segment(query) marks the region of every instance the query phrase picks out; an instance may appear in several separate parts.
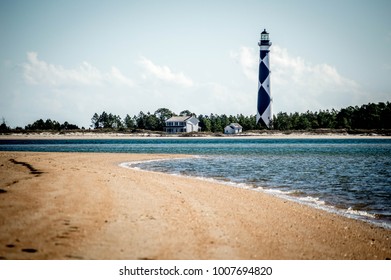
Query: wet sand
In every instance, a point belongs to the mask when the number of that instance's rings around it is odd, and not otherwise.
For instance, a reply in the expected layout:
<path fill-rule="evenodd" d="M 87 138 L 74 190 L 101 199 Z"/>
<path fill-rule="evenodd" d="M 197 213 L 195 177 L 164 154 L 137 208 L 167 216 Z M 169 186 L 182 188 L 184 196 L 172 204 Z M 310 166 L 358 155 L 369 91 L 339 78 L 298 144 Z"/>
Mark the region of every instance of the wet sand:
<path fill-rule="evenodd" d="M 117 165 L 122 162 L 150 159 L 176 157 L 171 155 L 60 153 L 0 152 L 0 259 L 224 259 L 391 259 L 391 231 L 367 223 L 346 218 L 262 193 L 195 179 L 123 168 Z"/>

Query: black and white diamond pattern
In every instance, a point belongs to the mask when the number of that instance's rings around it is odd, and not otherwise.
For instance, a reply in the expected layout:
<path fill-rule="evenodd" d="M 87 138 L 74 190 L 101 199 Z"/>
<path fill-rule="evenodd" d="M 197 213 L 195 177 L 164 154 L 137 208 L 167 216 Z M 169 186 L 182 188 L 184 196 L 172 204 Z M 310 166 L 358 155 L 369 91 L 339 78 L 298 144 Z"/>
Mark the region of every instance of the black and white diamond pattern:
<path fill-rule="evenodd" d="M 271 106 L 270 83 L 269 57 L 269 50 L 260 50 L 260 58 L 258 84 L 258 96 L 257 113 L 257 117 L 256 119 L 258 124 L 261 120 L 268 128 L 272 117 Z"/>

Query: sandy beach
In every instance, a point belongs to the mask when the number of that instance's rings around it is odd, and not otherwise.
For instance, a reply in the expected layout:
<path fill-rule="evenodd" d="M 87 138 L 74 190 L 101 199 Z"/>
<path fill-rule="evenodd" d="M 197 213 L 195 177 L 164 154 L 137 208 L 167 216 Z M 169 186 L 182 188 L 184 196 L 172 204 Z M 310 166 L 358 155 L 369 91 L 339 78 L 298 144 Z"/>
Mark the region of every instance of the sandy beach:
<path fill-rule="evenodd" d="M 209 259 L 391 259 L 391 231 L 363 222 L 346 218 L 262 193 L 195 179 L 124 168 L 118 165 L 123 162 L 172 157 L 177 155 L 127 154 L 0 152 L 0 259 Z"/>

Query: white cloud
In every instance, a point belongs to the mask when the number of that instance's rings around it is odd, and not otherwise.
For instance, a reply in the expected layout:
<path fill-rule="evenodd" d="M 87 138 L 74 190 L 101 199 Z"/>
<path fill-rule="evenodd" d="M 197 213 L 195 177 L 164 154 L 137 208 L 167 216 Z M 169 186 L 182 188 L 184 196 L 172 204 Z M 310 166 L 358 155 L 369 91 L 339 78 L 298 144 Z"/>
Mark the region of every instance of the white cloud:
<path fill-rule="evenodd" d="M 254 53 L 254 49 L 245 47 L 242 46 L 239 51 L 240 52 L 235 52 L 231 51 L 230 56 L 239 63 L 245 76 L 249 79 L 253 81 L 257 81 L 257 75 L 256 68 L 258 64 L 258 60 L 255 54 Z"/>
<path fill-rule="evenodd" d="M 121 85 L 125 85 L 130 87 L 134 86 L 134 82 L 130 79 L 123 75 L 119 69 L 113 66 L 111 70 L 111 73 L 108 75 L 109 79 L 110 80 L 117 83 Z"/>
<path fill-rule="evenodd" d="M 80 66 L 73 69 L 67 69 L 60 65 L 51 64 L 39 59 L 37 53 L 33 52 L 29 52 L 27 55 L 27 63 L 23 64 L 24 76 L 27 82 L 34 85 L 57 86 L 100 86 L 105 84 L 109 84 L 129 86 L 133 86 L 133 81 L 124 76 L 119 69 L 113 66 L 110 72 L 105 73 L 101 71 L 87 62 L 82 62 Z"/>
<path fill-rule="evenodd" d="M 170 83 L 177 84 L 186 87 L 190 87 L 194 84 L 192 80 L 184 75 L 182 72 L 176 73 L 172 72 L 172 70 L 167 66 L 160 66 L 155 64 L 150 60 L 144 57 L 140 57 L 139 64 L 149 73 L 160 80 Z"/>
<path fill-rule="evenodd" d="M 286 49 L 276 45 L 271 48 L 270 58 L 271 80 L 274 112 L 285 111 L 285 112 L 300 111 L 339 108 L 351 105 L 360 104 L 367 102 L 364 92 L 360 85 L 355 81 L 342 76 L 335 67 L 327 64 L 321 64 L 313 65 L 300 57 L 294 57 L 290 55 Z M 242 47 L 236 52 L 231 52 L 231 57 L 238 62 L 244 75 L 253 82 L 257 82 L 258 65 L 259 61 L 258 53 L 254 48 Z"/>

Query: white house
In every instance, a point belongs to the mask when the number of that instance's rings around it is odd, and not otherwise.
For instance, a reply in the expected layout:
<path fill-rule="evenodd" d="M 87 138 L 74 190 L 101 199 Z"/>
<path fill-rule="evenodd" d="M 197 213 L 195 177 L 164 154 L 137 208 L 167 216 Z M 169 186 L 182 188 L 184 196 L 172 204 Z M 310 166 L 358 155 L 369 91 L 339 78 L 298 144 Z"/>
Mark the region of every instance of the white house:
<path fill-rule="evenodd" d="M 240 124 L 236 123 L 231 123 L 231 124 L 225 127 L 224 129 L 224 133 L 227 134 L 234 134 L 241 133 L 242 131 L 242 126 Z"/>
<path fill-rule="evenodd" d="M 164 130 L 168 133 L 173 133 L 192 132 L 198 132 L 200 129 L 199 124 L 199 120 L 196 118 L 192 116 L 175 116 L 170 118 L 165 121 L 166 127 L 165 125 Z"/>

